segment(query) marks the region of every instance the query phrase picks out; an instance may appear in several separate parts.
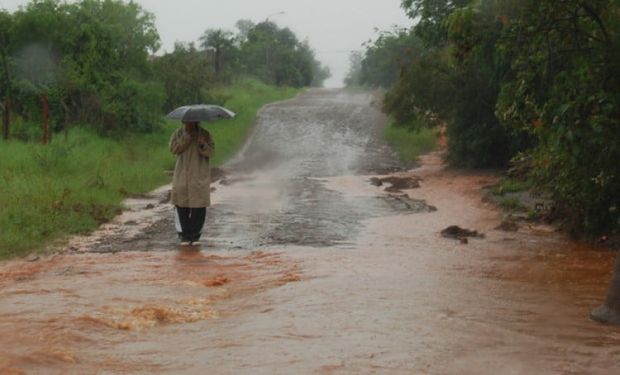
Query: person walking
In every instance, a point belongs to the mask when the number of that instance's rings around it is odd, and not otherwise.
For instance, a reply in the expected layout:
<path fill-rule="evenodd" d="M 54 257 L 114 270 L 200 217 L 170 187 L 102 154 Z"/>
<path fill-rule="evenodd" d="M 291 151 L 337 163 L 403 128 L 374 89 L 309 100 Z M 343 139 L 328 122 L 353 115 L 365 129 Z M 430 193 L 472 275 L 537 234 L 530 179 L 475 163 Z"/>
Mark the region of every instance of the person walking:
<path fill-rule="evenodd" d="M 176 162 L 173 179 L 171 197 L 171 202 L 175 206 L 181 229 L 178 233 L 182 245 L 198 245 L 201 237 L 206 215 L 206 208 L 210 206 L 210 158 L 214 155 L 215 147 L 213 139 L 208 131 L 200 127 L 199 122 L 191 121 L 183 121 L 183 126 L 172 134 L 169 144 L 170 151 L 176 156 Z"/>

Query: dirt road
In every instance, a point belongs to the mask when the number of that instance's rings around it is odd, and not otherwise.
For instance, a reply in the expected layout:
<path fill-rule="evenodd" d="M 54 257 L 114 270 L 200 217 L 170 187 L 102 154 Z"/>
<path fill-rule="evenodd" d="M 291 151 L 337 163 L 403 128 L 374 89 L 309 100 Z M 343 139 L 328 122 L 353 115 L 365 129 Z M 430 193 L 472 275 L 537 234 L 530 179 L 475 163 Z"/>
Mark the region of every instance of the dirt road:
<path fill-rule="evenodd" d="M 426 156 L 417 170 L 400 172 L 397 160 L 380 139 L 385 120 L 368 92 L 313 90 L 296 99 L 267 107 L 260 115 L 254 132 L 240 155 L 225 166 L 229 174 L 216 184 L 206 229 L 207 240 L 201 249 L 183 250 L 175 246 L 171 206 L 159 202 L 163 188 L 150 198 L 129 201 L 131 210 L 90 237 L 72 240 L 67 253 L 31 262 L 17 261 L 0 264 L 0 373 L 15 374 L 373 374 L 611 374 L 620 372 L 620 331 L 588 321 L 588 312 L 602 301 L 613 264 L 613 254 L 573 244 L 545 227 L 524 227 L 513 233 L 496 230 L 502 214 L 481 200 L 480 188 L 494 180 L 494 176 L 445 170 L 437 153 Z M 485 238 L 470 239 L 468 244 L 440 237 L 439 232 L 451 224 L 485 232 Z M 388 192 L 370 178 L 388 173 L 405 180 L 411 188 Z"/>

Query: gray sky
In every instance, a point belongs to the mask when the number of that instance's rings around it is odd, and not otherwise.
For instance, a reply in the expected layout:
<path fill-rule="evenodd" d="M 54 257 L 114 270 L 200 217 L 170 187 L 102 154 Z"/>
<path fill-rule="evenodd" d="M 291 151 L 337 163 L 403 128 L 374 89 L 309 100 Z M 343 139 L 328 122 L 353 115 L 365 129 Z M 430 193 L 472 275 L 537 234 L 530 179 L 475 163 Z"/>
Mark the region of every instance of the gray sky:
<path fill-rule="evenodd" d="M 361 49 L 361 43 L 376 36 L 375 28 L 388 29 L 393 25 L 410 26 L 411 22 L 400 7 L 401 0 L 206 0 L 134 0 L 147 10 L 155 14 L 157 26 L 162 42 L 162 50 L 171 51 L 175 41 L 189 42 L 196 41 L 206 28 L 222 28 L 236 31 L 234 25 L 238 19 L 249 19 L 255 22 L 263 21 L 268 17 L 282 27 L 290 27 L 302 41 L 307 38 L 317 54 L 317 58 L 331 69 L 332 77 L 326 83 L 327 87 L 340 87 L 348 69 L 348 51 Z M 17 9 L 19 5 L 26 5 L 28 0 L 0 0 L 0 7 L 12 11 Z"/>

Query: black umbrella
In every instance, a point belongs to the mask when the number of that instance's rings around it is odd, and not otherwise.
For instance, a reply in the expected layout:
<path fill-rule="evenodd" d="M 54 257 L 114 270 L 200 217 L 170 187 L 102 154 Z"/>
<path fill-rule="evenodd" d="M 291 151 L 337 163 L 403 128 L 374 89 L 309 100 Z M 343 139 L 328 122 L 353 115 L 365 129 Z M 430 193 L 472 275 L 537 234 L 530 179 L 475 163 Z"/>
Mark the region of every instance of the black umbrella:
<path fill-rule="evenodd" d="M 236 117 L 235 113 L 221 106 L 215 105 L 197 104 L 199 105 L 189 105 L 180 107 L 169 113 L 166 117 L 173 120 L 179 120 L 183 122 L 215 121 L 216 120 Z"/>

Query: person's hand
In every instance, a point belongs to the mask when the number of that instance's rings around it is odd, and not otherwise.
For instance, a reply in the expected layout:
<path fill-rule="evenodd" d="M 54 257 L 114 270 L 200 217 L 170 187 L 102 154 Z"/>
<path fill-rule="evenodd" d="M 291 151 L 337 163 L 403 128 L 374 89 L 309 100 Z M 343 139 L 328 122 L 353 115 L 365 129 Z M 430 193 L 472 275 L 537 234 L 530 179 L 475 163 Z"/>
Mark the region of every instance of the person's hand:
<path fill-rule="evenodd" d="M 203 134 L 199 134 L 197 140 L 198 144 L 205 144 L 207 143 L 207 139 L 206 138 Z"/>

